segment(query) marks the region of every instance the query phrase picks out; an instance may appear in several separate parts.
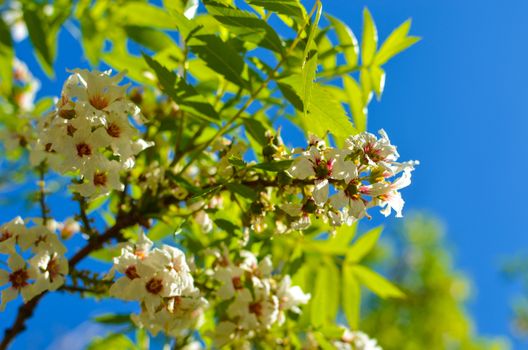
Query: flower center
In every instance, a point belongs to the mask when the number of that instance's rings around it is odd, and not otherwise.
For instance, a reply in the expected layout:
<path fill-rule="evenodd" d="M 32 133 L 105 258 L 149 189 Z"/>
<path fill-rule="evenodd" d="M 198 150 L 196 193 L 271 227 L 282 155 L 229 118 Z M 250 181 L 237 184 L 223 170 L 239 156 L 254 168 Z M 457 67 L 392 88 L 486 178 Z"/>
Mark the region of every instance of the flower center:
<path fill-rule="evenodd" d="M 0 235 L 0 242 L 3 242 L 7 240 L 13 236 L 13 234 L 6 230 Z"/>
<path fill-rule="evenodd" d="M 96 186 L 105 186 L 107 182 L 107 176 L 105 173 L 101 172 L 97 172 L 94 174 L 93 183 Z"/>
<path fill-rule="evenodd" d="M 243 289 L 243 285 L 240 277 L 236 276 L 238 277 L 233 277 L 232 280 L 233 287 L 237 290 L 239 290 Z"/>
<path fill-rule="evenodd" d="M 15 271 L 9 275 L 9 280 L 12 284 L 13 288 L 18 289 L 25 287 L 29 284 L 28 282 L 29 276 L 27 270 L 23 269 L 18 269 L 20 270 Z"/>
<path fill-rule="evenodd" d="M 132 280 L 136 279 L 140 277 L 137 272 L 136 266 L 134 265 L 132 265 L 128 267 L 127 268 L 125 271 L 125 275 L 131 280 Z"/>
<path fill-rule="evenodd" d="M 249 306 L 249 312 L 254 314 L 258 316 L 261 316 L 263 312 L 263 308 L 262 303 L 258 302 L 254 303 L 251 303 Z"/>
<path fill-rule="evenodd" d="M 120 136 L 121 132 L 120 127 L 115 123 L 110 123 L 106 129 L 108 135 L 109 135 L 112 137 L 117 138 Z"/>
<path fill-rule="evenodd" d="M 45 152 L 49 153 L 53 153 L 55 151 L 51 148 L 53 147 L 52 143 L 47 143 L 44 147 Z"/>
<path fill-rule="evenodd" d="M 47 268 L 48 273 L 49 271 L 50 280 L 52 281 L 57 277 L 60 275 L 60 267 L 58 262 L 56 258 L 52 258 L 48 263 Z"/>
<path fill-rule="evenodd" d="M 149 293 L 157 295 L 158 294 L 162 291 L 163 287 L 162 280 L 158 278 L 153 278 L 149 280 L 146 285 L 146 289 Z"/>
<path fill-rule="evenodd" d="M 102 110 L 108 106 L 108 101 L 106 97 L 101 95 L 95 95 L 91 97 L 90 97 L 89 101 L 91 105 L 95 108 L 99 110 Z"/>
<path fill-rule="evenodd" d="M 332 175 L 332 172 L 334 161 L 331 159 L 327 161 L 326 160 L 316 159 L 314 171 L 317 178 L 322 179 Z"/>
<path fill-rule="evenodd" d="M 73 126 L 74 125 L 68 124 L 66 128 L 67 134 L 69 136 L 73 136 L 73 135 L 77 129 Z"/>
<path fill-rule="evenodd" d="M 82 142 L 76 145 L 77 153 L 79 157 L 88 156 L 89 156 L 92 154 L 92 150 L 90 146 L 86 143 Z"/>

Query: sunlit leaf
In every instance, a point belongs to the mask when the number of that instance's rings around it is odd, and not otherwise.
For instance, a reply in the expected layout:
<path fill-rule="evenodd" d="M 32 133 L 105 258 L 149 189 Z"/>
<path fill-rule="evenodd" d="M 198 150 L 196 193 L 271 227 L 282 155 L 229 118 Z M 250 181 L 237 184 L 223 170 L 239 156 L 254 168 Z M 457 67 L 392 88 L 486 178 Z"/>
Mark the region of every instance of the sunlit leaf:
<path fill-rule="evenodd" d="M 10 32 L 8 27 L 1 16 L 0 19 L 0 80 L 2 85 L 0 89 L 3 93 L 9 94 L 11 93 L 13 76 L 13 70 L 12 66 L 14 57 L 13 44 Z"/>
<path fill-rule="evenodd" d="M 361 50 L 362 66 L 369 66 L 372 62 L 375 53 L 377 48 L 377 44 L 378 38 L 376 26 L 372 17 L 368 9 L 365 7 L 363 14 L 363 29 L 361 46 Z"/>
<path fill-rule="evenodd" d="M 360 261 L 369 253 L 370 253 L 375 246 L 383 230 L 383 226 L 379 226 L 371 230 L 364 234 L 360 237 L 356 241 L 351 247 L 347 253 L 346 257 L 346 261 L 350 263 L 356 263 Z"/>
<path fill-rule="evenodd" d="M 407 36 L 410 29 L 411 24 L 411 20 L 409 19 L 393 31 L 385 41 L 384 41 L 379 50 L 376 54 L 374 59 L 374 63 L 378 65 L 382 65 L 388 61 L 389 59 L 413 45 L 421 39 L 419 37 Z"/>
<path fill-rule="evenodd" d="M 342 269 L 342 282 L 343 284 L 341 296 L 341 302 L 344 313 L 349 325 L 350 329 L 357 329 L 359 324 L 360 313 L 361 297 L 361 291 L 360 286 L 354 275 L 354 273 L 351 266 L 345 263 Z"/>
<path fill-rule="evenodd" d="M 375 272 L 363 266 L 355 265 L 350 267 L 354 274 L 361 283 L 363 285 L 380 297 L 383 298 L 402 298 L 406 295 L 398 288 L 383 277 Z"/>
<path fill-rule="evenodd" d="M 358 62 L 358 57 L 359 49 L 358 42 L 354 34 L 350 28 L 344 23 L 338 19 L 327 14 L 326 16 L 332 25 L 336 33 L 338 39 L 341 46 L 343 46 L 343 51 L 347 64 L 351 66 L 356 66 Z"/>

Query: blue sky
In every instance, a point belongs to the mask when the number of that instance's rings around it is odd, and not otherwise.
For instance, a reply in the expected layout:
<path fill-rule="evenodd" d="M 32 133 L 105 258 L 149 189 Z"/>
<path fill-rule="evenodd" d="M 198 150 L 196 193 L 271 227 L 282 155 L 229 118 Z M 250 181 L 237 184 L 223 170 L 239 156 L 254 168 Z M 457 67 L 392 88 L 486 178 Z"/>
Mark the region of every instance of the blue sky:
<path fill-rule="evenodd" d="M 528 169 L 526 164 L 528 119 L 528 87 L 525 83 L 528 73 L 528 20 L 528 2 L 524 0 L 499 1 L 495 0 L 378 0 L 374 1 L 326 0 L 324 6 L 326 11 L 341 18 L 360 35 L 362 7 L 368 6 L 377 22 L 380 37 L 385 38 L 391 30 L 409 17 L 413 18 L 412 33 L 424 39 L 418 44 L 386 65 L 387 77 L 385 92 L 381 103 L 373 102 L 370 109 L 369 130 L 374 131 L 384 127 L 398 147 L 403 159 L 419 159 L 422 163 L 415 173 L 412 186 L 404 192 L 408 210 L 425 210 L 437 216 L 446 226 L 458 269 L 462 269 L 474 282 L 475 292 L 469 306 L 479 333 L 489 335 L 510 334 L 510 302 L 516 291 L 515 286 L 505 282 L 499 272 L 501 259 L 528 249 L 528 237 L 522 228 L 528 190 L 521 180 Z M 15 345 L 14 349 L 45 349 L 57 335 L 77 327 L 79 335 L 97 331 L 82 323 L 87 317 L 114 308 L 126 309 L 125 305 L 80 301 L 74 297 L 54 295 L 39 307 L 35 316 L 29 323 L 31 333 L 26 332 Z M 59 59 L 56 65 L 57 81 L 49 83 L 29 54 L 27 41 L 21 44 L 18 52 L 42 82 L 42 95 L 57 95 L 66 74 L 64 69 L 87 65 L 78 46 L 68 33 L 62 33 L 59 42 Z M 0 314 L 0 325 L 11 323 L 15 310 L 13 303 L 5 313 Z M 0 210 L 0 219 L 4 221 L 19 213 L 17 206 Z M 518 341 L 515 348 L 523 348 Z"/>

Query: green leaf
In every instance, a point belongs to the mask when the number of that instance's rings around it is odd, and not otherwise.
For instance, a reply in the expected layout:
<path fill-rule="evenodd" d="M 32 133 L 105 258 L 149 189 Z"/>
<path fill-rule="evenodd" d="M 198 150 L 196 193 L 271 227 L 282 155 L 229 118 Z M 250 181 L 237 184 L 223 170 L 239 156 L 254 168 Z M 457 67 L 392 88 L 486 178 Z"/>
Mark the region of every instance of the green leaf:
<path fill-rule="evenodd" d="M 346 257 L 346 262 L 351 263 L 356 263 L 362 260 L 375 246 L 383 230 L 383 226 L 379 226 L 364 234 L 356 241 L 348 251 Z"/>
<path fill-rule="evenodd" d="M 53 76 L 53 58 L 51 49 L 49 45 L 48 37 L 46 36 L 47 30 L 47 26 L 41 17 L 43 13 L 33 6 L 24 6 L 23 11 L 23 17 L 27 27 L 29 36 L 32 43 L 35 48 L 39 61 L 48 76 Z"/>
<path fill-rule="evenodd" d="M 222 75 L 228 80 L 243 88 L 248 88 L 248 82 L 243 78 L 246 74 L 247 68 L 242 58 L 234 48 L 214 35 L 195 35 L 188 43 L 188 44 L 192 51 L 200 57 L 206 63 L 209 68 Z"/>
<path fill-rule="evenodd" d="M 272 162 L 262 163 L 252 166 L 252 168 L 264 170 L 272 172 L 275 172 L 284 171 L 290 168 L 293 161 L 294 160 L 279 160 L 281 161 L 276 161 Z"/>
<path fill-rule="evenodd" d="M 351 66 L 357 66 L 358 62 L 358 56 L 359 48 L 357 39 L 351 29 L 344 23 L 338 19 L 329 15 L 325 15 L 330 22 L 336 33 L 339 43 L 343 47 L 343 51 L 347 64 Z"/>
<path fill-rule="evenodd" d="M 317 327 L 326 325 L 334 322 L 338 310 L 339 296 L 339 274 L 338 270 L 332 261 L 325 261 L 317 268 L 317 272 L 314 289 L 313 298 L 310 302 L 311 306 L 310 313 L 310 319 L 313 326 Z"/>
<path fill-rule="evenodd" d="M 210 122 L 219 123 L 219 115 L 213 107 L 202 95 L 197 92 L 193 86 L 188 84 L 182 79 L 155 60 L 147 55 L 143 54 L 143 56 L 148 65 L 153 69 L 157 76 L 163 92 L 173 99 L 180 107 L 183 111 L 188 112 L 193 116 L 195 116 Z"/>
<path fill-rule="evenodd" d="M 363 30 L 362 37 L 361 50 L 362 66 L 369 66 L 372 62 L 373 58 L 376 51 L 378 38 L 376 26 L 368 9 L 365 7 L 363 14 Z"/>
<path fill-rule="evenodd" d="M 344 264 L 342 271 L 342 277 L 343 285 L 341 297 L 342 302 L 341 302 L 344 313 L 349 325 L 349 328 L 353 329 L 357 329 L 359 325 L 360 312 L 361 298 L 361 291 L 360 286 L 353 273 L 352 266 Z"/>
<path fill-rule="evenodd" d="M 87 346 L 86 350 L 134 350 L 136 349 L 135 345 L 129 338 L 122 334 L 112 334 L 108 336 L 103 338 L 98 337 Z"/>
<path fill-rule="evenodd" d="M 411 24 L 411 20 L 409 19 L 393 31 L 381 46 L 379 50 L 376 54 L 374 59 L 374 63 L 378 65 L 383 65 L 390 59 L 397 54 L 403 51 L 421 40 L 419 37 L 407 36 L 410 29 Z"/>
<path fill-rule="evenodd" d="M 177 23 L 173 16 L 172 16 L 163 9 L 145 2 L 133 1 L 129 1 L 117 7 L 113 18 L 121 25 L 148 27 L 166 29 L 177 29 Z"/>
<path fill-rule="evenodd" d="M 231 33 L 236 35 L 240 40 L 250 42 L 279 53 L 283 53 L 283 46 L 280 38 L 272 27 L 252 13 L 238 9 L 233 8 L 223 4 L 213 1 L 204 1 L 208 12 L 219 22 L 229 29 Z"/>
<path fill-rule="evenodd" d="M 103 48 L 104 40 L 104 35 L 98 31 L 97 24 L 97 20 L 94 19 L 91 12 L 87 7 L 79 17 L 80 26 L 82 34 L 82 44 L 84 52 L 90 63 L 94 67 L 98 65 L 101 54 Z"/>
<path fill-rule="evenodd" d="M 344 140 L 348 136 L 358 133 L 348 118 L 344 109 L 340 102 L 335 99 L 330 90 L 321 85 L 314 83 L 312 90 L 311 102 L 308 108 L 308 112 L 304 117 L 303 122 L 306 130 L 320 137 L 324 137 L 327 132 L 330 132 L 338 139 Z"/>
<path fill-rule="evenodd" d="M 367 109 L 363 102 L 362 92 L 361 88 L 354 78 L 347 76 L 343 76 L 343 80 L 344 90 L 346 94 L 348 103 L 353 116 L 354 124 L 355 128 L 360 132 L 366 131 L 367 121 Z"/>
<path fill-rule="evenodd" d="M 9 29 L 9 28 L 0 15 L 0 78 L 1 86 L 0 90 L 6 94 L 11 94 L 13 79 L 13 66 L 12 68 L 14 57 L 13 43 Z"/>
<path fill-rule="evenodd" d="M 360 81 L 362 92 L 362 98 L 364 106 L 367 106 L 371 99 L 372 95 L 373 86 L 372 85 L 372 81 L 369 69 L 367 68 L 361 68 L 360 73 Z"/>
<path fill-rule="evenodd" d="M 125 26 L 124 29 L 128 37 L 137 43 L 155 52 L 161 51 L 169 48 L 172 50 L 180 51 L 179 47 L 176 45 L 169 35 L 161 31 L 146 27 L 132 26 Z"/>
<path fill-rule="evenodd" d="M 98 323 L 110 325 L 118 325 L 127 324 L 131 323 L 130 314 L 105 314 L 94 317 L 93 320 Z"/>
<path fill-rule="evenodd" d="M 246 130 L 261 146 L 265 146 L 268 142 L 266 135 L 267 128 L 258 120 L 251 118 L 243 118 L 243 123 Z"/>
<path fill-rule="evenodd" d="M 259 6 L 265 8 L 266 10 L 274 12 L 288 16 L 293 16 L 303 20 L 306 16 L 306 12 L 299 0 L 272 0 L 274 1 L 266 0 L 246 0 L 247 3 L 255 6 Z"/>
<path fill-rule="evenodd" d="M 344 248 L 348 247 L 355 235 L 357 230 L 357 222 L 349 226 L 347 225 L 343 225 L 337 228 L 336 231 L 335 236 L 330 238 L 328 242 L 332 247 L 339 248 Z"/>
<path fill-rule="evenodd" d="M 378 66 L 372 66 L 370 69 L 370 74 L 372 87 L 375 93 L 378 100 L 380 100 L 382 94 L 384 89 L 385 83 L 385 71 L 381 68 Z"/>
<path fill-rule="evenodd" d="M 215 224 L 221 229 L 233 235 L 237 234 L 236 233 L 236 231 L 240 230 L 240 227 L 225 219 L 217 219 L 213 221 L 215 222 Z"/>
<path fill-rule="evenodd" d="M 258 195 L 253 189 L 248 186 L 242 184 L 236 183 L 229 183 L 225 185 L 225 187 L 232 192 L 238 194 L 243 197 L 251 200 L 254 201 L 258 199 Z"/>
<path fill-rule="evenodd" d="M 371 270 L 363 266 L 355 265 L 350 267 L 354 274 L 360 282 L 364 285 L 370 290 L 383 299 L 388 298 L 404 298 L 405 294 L 398 288 L 382 276 Z"/>

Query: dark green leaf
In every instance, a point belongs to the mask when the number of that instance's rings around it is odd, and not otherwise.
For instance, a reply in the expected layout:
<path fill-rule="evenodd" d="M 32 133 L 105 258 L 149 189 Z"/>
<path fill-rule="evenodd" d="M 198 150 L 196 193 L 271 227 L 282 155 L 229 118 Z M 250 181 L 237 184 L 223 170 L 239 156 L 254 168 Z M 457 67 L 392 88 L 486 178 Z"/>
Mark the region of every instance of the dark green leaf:
<path fill-rule="evenodd" d="M 45 71 L 49 76 L 53 76 L 53 58 L 47 35 L 47 26 L 42 17 L 43 13 L 33 6 L 24 6 L 23 11 L 23 15 L 31 41 L 36 50 L 37 56 L 41 64 Z"/>
<path fill-rule="evenodd" d="M 245 185 L 237 183 L 229 183 L 224 186 L 230 191 L 250 200 L 254 201 L 258 199 L 258 194 L 251 188 Z"/>
<path fill-rule="evenodd" d="M 155 71 L 161 86 L 162 90 L 178 104 L 182 110 L 188 112 L 192 115 L 208 121 L 218 123 L 219 119 L 219 115 L 203 96 L 197 92 L 193 86 L 188 84 L 182 79 L 155 60 L 147 55 L 143 54 L 143 56 L 148 65 Z"/>
<path fill-rule="evenodd" d="M 118 325 L 131 323 L 130 314 L 105 314 L 94 317 L 93 320 L 98 323 L 110 325 Z"/>

